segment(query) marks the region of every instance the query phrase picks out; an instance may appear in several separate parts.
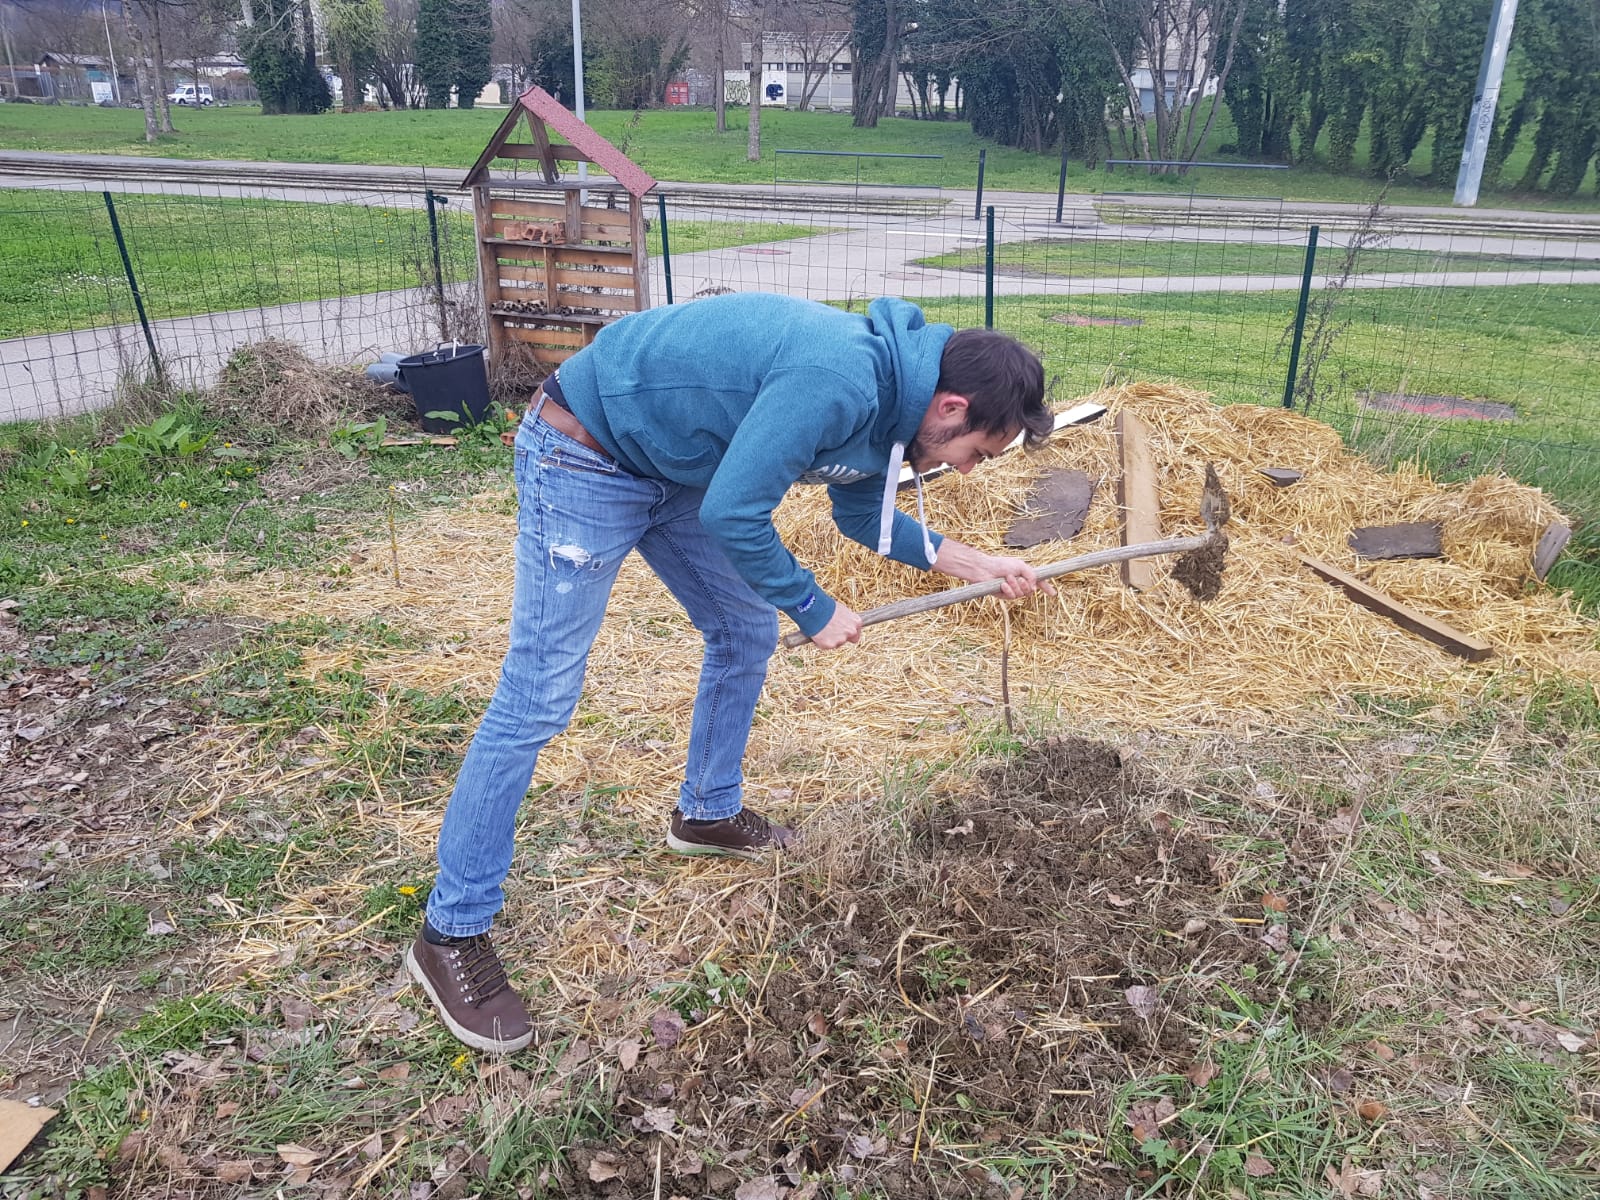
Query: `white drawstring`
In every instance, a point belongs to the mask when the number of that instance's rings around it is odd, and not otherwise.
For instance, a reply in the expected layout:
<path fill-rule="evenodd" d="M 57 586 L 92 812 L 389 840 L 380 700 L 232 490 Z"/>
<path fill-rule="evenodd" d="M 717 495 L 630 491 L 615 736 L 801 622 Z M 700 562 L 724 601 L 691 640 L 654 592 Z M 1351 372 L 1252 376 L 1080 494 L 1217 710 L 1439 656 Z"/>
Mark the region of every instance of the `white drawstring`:
<path fill-rule="evenodd" d="M 893 445 L 887 471 L 880 518 L 880 530 L 877 550 L 880 555 L 888 556 L 892 546 L 892 534 L 896 492 L 906 444 L 897 442 Z M 926 519 L 921 476 L 913 465 L 912 471 L 916 489 L 918 517 L 925 556 L 930 567 L 935 563 L 937 552 L 931 541 Z"/>
<path fill-rule="evenodd" d="M 913 476 L 915 485 L 919 523 L 925 556 L 930 567 L 934 565 L 937 555 L 929 534 L 924 506 L 922 481 L 920 472 L 913 469 Z"/>
<path fill-rule="evenodd" d="M 880 555 L 888 555 L 891 548 L 895 493 L 905 450 L 905 443 L 897 442 L 893 444 L 887 470 L 886 481 L 880 516 L 880 530 L 877 551 Z"/>

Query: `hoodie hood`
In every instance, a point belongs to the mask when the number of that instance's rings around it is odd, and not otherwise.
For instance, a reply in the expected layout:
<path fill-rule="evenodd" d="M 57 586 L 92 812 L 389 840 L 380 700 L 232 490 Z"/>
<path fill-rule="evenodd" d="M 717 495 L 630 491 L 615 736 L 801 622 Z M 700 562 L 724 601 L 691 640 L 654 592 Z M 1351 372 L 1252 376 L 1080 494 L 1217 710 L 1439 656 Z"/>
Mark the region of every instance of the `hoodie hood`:
<path fill-rule="evenodd" d="M 920 309 L 900 299 L 886 298 L 873 302 L 867 315 L 875 333 L 882 338 L 890 354 L 895 393 L 890 404 L 880 403 L 879 433 L 888 425 L 889 457 L 880 509 L 878 554 L 890 554 L 899 473 L 907 447 L 915 437 L 932 400 L 939 376 L 943 349 L 954 331 L 950 325 L 928 323 Z M 922 545 L 928 567 L 932 566 L 938 554 L 926 522 L 920 475 L 913 467 Z"/>
<path fill-rule="evenodd" d="M 880 418 L 875 432 L 887 448 L 894 443 L 908 445 L 916 434 L 930 404 L 938 381 L 943 350 L 955 330 L 950 325 L 928 322 L 919 307 L 896 297 L 873 300 L 866 315 L 873 333 L 881 339 L 890 360 L 890 376 L 880 388 Z"/>

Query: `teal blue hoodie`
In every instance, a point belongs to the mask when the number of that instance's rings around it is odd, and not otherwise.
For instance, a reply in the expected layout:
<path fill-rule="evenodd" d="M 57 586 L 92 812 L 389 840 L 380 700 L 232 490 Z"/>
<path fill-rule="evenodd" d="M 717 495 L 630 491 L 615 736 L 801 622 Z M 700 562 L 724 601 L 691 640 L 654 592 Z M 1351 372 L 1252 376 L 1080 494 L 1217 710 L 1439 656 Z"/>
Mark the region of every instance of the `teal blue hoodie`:
<path fill-rule="evenodd" d="M 825 627 L 837 607 L 780 541 L 772 522 L 773 512 L 793 483 L 824 484 L 830 488 L 833 519 L 843 534 L 902 563 L 928 568 L 941 540 L 892 507 L 901 455 L 916 433 L 933 396 L 951 326 L 927 323 L 920 308 L 899 299 L 877 299 L 865 316 L 786 296 L 738 293 L 632 314 L 602 329 L 592 344 L 560 366 L 560 386 L 575 416 L 623 468 L 637 475 L 703 488 L 701 520 L 743 579 L 810 636 Z"/>

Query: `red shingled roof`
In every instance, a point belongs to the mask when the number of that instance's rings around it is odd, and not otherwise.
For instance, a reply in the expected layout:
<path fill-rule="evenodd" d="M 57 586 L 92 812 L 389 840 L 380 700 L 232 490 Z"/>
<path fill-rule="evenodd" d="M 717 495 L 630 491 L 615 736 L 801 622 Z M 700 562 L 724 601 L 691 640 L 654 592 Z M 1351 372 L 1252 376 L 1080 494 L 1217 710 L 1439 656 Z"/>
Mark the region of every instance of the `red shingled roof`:
<path fill-rule="evenodd" d="M 531 86 L 517 98 L 462 185 L 471 186 L 486 180 L 489 163 L 496 158 L 523 114 L 558 134 L 571 146 L 608 173 L 633 196 L 642 198 L 657 182 L 598 133 L 538 86 Z M 556 173 L 556 162 L 553 158 L 544 163 L 549 172 Z"/>

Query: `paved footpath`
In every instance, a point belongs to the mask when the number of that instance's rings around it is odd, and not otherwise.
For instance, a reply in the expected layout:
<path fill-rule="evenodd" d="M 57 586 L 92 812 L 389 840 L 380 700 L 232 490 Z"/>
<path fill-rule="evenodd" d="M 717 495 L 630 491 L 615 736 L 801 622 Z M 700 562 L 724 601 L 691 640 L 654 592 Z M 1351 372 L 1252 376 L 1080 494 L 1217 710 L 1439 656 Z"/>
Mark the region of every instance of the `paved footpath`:
<path fill-rule="evenodd" d="M 982 271 L 933 268 L 917 260 L 984 245 L 984 222 L 973 219 L 974 194 L 948 192 L 942 213 L 851 212 L 838 208 L 841 189 L 790 190 L 776 197 L 770 184 L 728 187 L 664 184 L 671 222 L 714 220 L 799 222 L 826 231 L 804 238 L 672 256 L 672 290 L 676 302 L 723 291 L 768 290 L 840 302 L 892 295 L 983 303 Z M 413 352 L 433 346 L 439 324 L 431 292 L 409 289 L 153 322 L 152 331 L 167 377 L 185 386 L 206 386 L 237 346 L 271 336 L 294 341 L 320 362 L 364 364 L 385 351 Z M 997 209 L 997 242 L 1067 237 L 1077 242 L 1242 242 L 1303 246 L 1306 226 L 1319 219 L 1349 221 L 1363 206 L 1178 198 L 1170 202 L 1176 224 L 1106 224 L 1100 215 L 1128 197 L 1067 196 L 1062 223 L 1056 224 L 1054 195 L 988 191 L 984 201 Z M 119 380 L 142 373 L 150 360 L 143 332 L 136 324 L 0 341 L 0 422 L 73 414 L 110 404 Z M 1475 210 L 1460 232 L 1438 232 L 1438 218 L 1462 218 L 1461 209 L 1390 209 L 1396 225 L 1385 247 L 1595 261 L 1595 269 L 1562 269 L 1558 282 L 1600 284 L 1600 214 L 1548 214 Z M 208 163 L 205 193 L 340 202 L 419 203 L 423 186 L 447 191 L 459 177 L 394 168 Z M 996 295 L 1088 296 L 1288 290 L 1300 287 L 1300 275 L 1030 277 L 1001 270 L 995 276 Z M 50 175 L 7 173 L 7 160 L 25 156 L 0 151 L 0 185 L 196 193 L 195 185 L 175 176 L 196 165 L 145 159 L 116 159 L 128 179 L 74 177 L 75 155 L 26 155 L 33 173 L 46 158 Z M 1534 269 L 1358 276 L 1348 286 L 1365 288 L 1475 286 L 1552 282 L 1551 271 Z M 652 296 L 663 303 L 668 287 L 662 262 L 651 260 Z M 1353 235 L 1330 229 L 1320 241 L 1336 251 Z M 867 203 L 893 201 L 893 190 L 862 188 Z M 1335 271 L 1341 256 L 1330 252 L 1318 264 Z M 1186 223 L 1197 209 L 1218 224 Z M 85 156 L 98 172 L 106 168 L 105 156 Z M 1403 223 L 1415 217 L 1426 230 L 1409 233 Z M 1158 198 L 1138 197 L 1141 210 Z"/>

